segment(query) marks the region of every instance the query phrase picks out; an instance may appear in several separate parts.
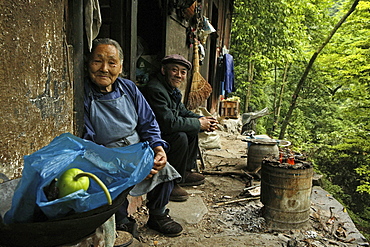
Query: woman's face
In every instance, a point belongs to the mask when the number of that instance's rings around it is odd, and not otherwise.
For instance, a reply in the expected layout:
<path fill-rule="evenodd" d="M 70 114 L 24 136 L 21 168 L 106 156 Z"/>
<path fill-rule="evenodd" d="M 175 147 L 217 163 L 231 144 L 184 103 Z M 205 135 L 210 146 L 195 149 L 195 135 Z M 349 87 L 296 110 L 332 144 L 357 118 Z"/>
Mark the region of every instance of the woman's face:
<path fill-rule="evenodd" d="M 97 85 L 101 92 L 112 92 L 112 85 L 118 77 L 122 71 L 122 64 L 120 60 L 119 53 L 115 46 L 102 44 L 97 46 L 91 55 L 88 65 L 88 73 L 93 83 Z"/>

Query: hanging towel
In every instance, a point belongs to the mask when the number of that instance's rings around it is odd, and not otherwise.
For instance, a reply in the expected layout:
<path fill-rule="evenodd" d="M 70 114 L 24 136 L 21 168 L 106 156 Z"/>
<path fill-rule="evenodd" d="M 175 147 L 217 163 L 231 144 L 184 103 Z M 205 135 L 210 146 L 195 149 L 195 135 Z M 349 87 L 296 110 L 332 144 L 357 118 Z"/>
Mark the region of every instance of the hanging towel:
<path fill-rule="evenodd" d="M 89 50 L 90 51 L 91 51 L 92 45 L 92 41 L 98 36 L 100 28 L 102 23 L 100 10 L 99 1 L 97 0 L 87 0 L 85 8 L 85 28 Z"/>

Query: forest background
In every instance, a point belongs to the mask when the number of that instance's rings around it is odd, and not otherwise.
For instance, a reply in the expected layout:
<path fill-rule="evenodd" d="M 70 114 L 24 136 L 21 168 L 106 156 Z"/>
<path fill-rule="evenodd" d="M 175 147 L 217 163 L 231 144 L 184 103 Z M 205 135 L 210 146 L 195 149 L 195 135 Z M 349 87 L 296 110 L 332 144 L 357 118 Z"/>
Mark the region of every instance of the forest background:
<path fill-rule="evenodd" d="M 267 134 L 275 138 L 292 141 L 292 150 L 306 154 L 314 165 L 316 172 L 323 175 L 323 187 L 344 205 L 357 226 L 367 239 L 370 239 L 370 114 L 370 62 L 370 1 L 347 0 L 235 0 L 234 5 L 231 53 L 234 57 L 234 67 L 236 92 L 227 96 L 239 96 L 242 112 L 255 112 L 268 107 L 270 114 L 257 120 L 256 134 Z"/>

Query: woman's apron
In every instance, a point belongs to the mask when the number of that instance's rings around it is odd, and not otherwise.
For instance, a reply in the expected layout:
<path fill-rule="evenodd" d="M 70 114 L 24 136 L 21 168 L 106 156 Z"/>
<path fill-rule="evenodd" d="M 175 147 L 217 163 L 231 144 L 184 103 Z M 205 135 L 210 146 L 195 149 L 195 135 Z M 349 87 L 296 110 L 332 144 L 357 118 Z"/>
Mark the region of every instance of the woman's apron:
<path fill-rule="evenodd" d="M 140 142 L 140 138 L 136 130 L 138 120 L 138 116 L 136 110 L 132 101 L 127 94 L 125 94 L 120 84 L 118 84 L 119 88 L 122 93 L 121 97 L 115 99 L 105 100 L 96 100 L 92 97 L 90 112 L 90 120 L 94 130 L 95 130 L 95 142 L 110 148 L 126 146 Z M 137 196 L 145 194 L 151 190 L 157 185 L 161 183 L 181 178 L 180 174 L 167 162 L 165 167 L 150 179 L 146 179 L 138 184 L 130 191 L 130 195 Z M 90 96 L 93 94 L 90 88 Z"/>

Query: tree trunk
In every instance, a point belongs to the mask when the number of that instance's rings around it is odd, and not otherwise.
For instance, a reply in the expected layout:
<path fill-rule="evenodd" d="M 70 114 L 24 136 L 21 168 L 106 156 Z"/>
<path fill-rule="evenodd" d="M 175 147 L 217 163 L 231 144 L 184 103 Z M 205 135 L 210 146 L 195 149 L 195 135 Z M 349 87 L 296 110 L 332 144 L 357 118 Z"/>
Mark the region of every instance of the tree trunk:
<path fill-rule="evenodd" d="M 289 62 L 287 62 L 284 68 L 284 71 L 282 77 L 282 82 L 280 87 L 280 91 L 277 97 L 278 99 L 277 98 L 276 108 L 274 112 L 275 115 L 274 116 L 273 129 L 271 130 L 275 131 L 275 130 L 278 125 L 280 119 L 281 105 L 282 99 L 284 92 L 285 87 L 287 79 L 287 77 L 290 66 Z"/>
<path fill-rule="evenodd" d="M 304 84 L 308 74 L 314 63 L 317 57 L 322 50 L 329 42 L 333 36 L 340 27 L 351 14 L 355 9 L 359 2 L 359 0 L 355 0 L 348 12 L 347 12 L 335 26 L 321 46 L 318 48 L 311 58 L 299 82 L 298 83 L 294 93 L 292 97 L 291 104 L 288 111 L 286 116 L 282 124 L 279 139 L 284 139 L 285 133 L 291 117 L 292 113 L 296 106 L 297 99 L 302 88 Z"/>
<path fill-rule="evenodd" d="M 275 63 L 274 68 L 274 91 L 273 108 L 273 120 L 271 130 L 271 132 L 274 132 L 275 128 L 276 119 L 277 115 L 278 93 L 277 94 L 278 89 L 277 72 L 277 66 Z"/>
<path fill-rule="evenodd" d="M 254 77 L 253 78 L 254 69 L 254 65 L 252 61 L 249 61 L 248 64 L 248 86 L 246 96 L 244 108 L 244 112 L 246 113 L 249 112 L 249 104 L 251 95 L 251 91 Z"/>

